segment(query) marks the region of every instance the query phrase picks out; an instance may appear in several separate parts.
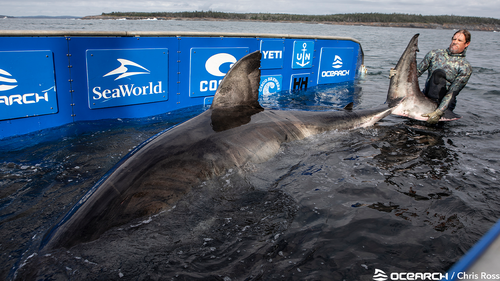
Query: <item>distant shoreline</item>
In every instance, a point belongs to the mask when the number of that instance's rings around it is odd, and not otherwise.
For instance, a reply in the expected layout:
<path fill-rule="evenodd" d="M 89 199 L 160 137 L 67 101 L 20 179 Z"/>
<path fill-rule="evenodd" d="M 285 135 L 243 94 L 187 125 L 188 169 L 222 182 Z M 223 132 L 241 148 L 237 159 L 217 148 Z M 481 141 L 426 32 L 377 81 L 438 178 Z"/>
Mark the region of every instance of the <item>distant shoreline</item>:
<path fill-rule="evenodd" d="M 500 24 L 478 23 L 480 24 L 439 23 L 404 22 L 366 22 L 326 21 L 315 20 L 311 21 L 291 20 L 273 20 L 251 19 L 220 18 L 200 17 L 188 17 L 154 16 L 140 16 L 128 15 L 124 16 L 103 14 L 105 15 L 86 16 L 79 19 L 86 20 L 167 20 L 190 21 L 237 21 L 260 22 L 270 22 L 293 23 L 318 24 L 344 25 L 361 26 L 391 27 L 400 28 L 412 28 L 435 29 L 467 29 L 471 31 L 500 31 Z"/>

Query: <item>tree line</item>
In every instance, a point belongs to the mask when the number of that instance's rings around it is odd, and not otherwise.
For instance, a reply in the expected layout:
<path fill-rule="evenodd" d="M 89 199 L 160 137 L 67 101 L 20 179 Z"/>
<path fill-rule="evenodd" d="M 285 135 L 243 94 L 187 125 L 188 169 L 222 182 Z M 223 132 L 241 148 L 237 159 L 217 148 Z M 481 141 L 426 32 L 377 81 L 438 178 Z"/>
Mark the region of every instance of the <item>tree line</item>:
<path fill-rule="evenodd" d="M 436 16 L 430 15 L 391 13 L 393 14 L 373 13 L 361 13 L 341 14 L 319 15 L 284 14 L 262 13 L 231 13 L 212 11 L 195 11 L 189 12 L 120 12 L 102 13 L 102 16 L 140 18 L 149 18 L 153 17 L 162 18 L 193 18 L 206 19 L 241 20 L 278 21 L 318 22 L 336 22 L 359 23 L 414 23 L 437 24 L 485 24 L 500 25 L 500 19 L 480 17 L 473 17 L 449 15 L 440 15 Z"/>

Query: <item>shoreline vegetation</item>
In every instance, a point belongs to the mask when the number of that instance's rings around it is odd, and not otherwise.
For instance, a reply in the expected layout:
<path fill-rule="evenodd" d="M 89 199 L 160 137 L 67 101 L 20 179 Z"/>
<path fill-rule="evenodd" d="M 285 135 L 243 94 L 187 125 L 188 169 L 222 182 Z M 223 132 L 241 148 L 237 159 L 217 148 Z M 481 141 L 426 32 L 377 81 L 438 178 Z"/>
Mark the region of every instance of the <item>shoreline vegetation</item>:
<path fill-rule="evenodd" d="M 100 15 L 83 17 L 82 20 L 91 19 L 96 19 L 117 20 L 121 19 L 132 20 L 195 20 L 208 21 L 212 20 L 217 21 L 252 21 L 275 22 L 296 22 L 316 24 L 349 25 L 378 26 L 387 27 L 427 28 L 436 29 L 466 29 L 476 31 L 500 31 L 500 19 L 479 17 L 471 17 L 448 15 L 429 16 L 412 14 L 400 14 L 364 13 L 317 15 L 283 14 L 259 13 L 230 13 L 211 11 L 196 11 L 192 12 L 121 12 L 103 13 Z"/>

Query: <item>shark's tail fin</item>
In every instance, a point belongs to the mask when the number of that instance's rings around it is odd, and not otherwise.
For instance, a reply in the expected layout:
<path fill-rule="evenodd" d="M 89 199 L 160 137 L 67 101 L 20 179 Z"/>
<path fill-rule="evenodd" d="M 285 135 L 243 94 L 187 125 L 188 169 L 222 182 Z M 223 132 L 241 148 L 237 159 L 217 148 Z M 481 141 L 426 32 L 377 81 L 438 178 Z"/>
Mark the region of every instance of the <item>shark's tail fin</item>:
<path fill-rule="evenodd" d="M 403 116 L 418 120 L 426 121 L 429 118 L 421 115 L 435 111 L 438 106 L 435 102 L 426 97 L 421 91 L 419 86 L 416 59 L 416 52 L 418 52 L 418 38 L 419 34 L 415 34 L 410 41 L 406 49 L 400 58 L 395 68 L 397 74 L 391 77 L 386 103 L 392 108 L 392 114 Z M 461 117 L 448 110 L 440 121 L 449 121 L 458 119 Z"/>

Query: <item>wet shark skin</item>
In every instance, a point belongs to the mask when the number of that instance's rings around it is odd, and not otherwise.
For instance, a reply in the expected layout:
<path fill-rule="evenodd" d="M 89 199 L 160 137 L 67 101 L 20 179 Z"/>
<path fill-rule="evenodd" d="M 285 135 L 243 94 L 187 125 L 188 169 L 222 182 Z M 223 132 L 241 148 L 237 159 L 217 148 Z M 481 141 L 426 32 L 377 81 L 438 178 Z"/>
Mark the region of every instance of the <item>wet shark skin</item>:
<path fill-rule="evenodd" d="M 97 239 L 108 230 L 173 207 L 182 197 L 203 181 L 222 175 L 228 170 L 242 167 L 250 163 L 260 163 L 268 160 L 279 152 L 281 144 L 332 130 L 349 130 L 371 126 L 401 107 L 402 99 L 411 114 L 411 110 L 420 110 L 418 105 L 411 106 L 411 102 L 421 103 L 422 99 L 390 95 L 397 91 L 390 89 L 388 97 L 389 107 L 385 105 L 378 108 L 363 110 L 350 110 L 319 112 L 297 111 L 265 110 L 258 104 L 258 86 L 260 79 L 260 52 L 256 51 L 239 60 L 225 76 L 215 96 L 211 108 L 201 114 L 146 141 L 123 159 L 95 185 L 90 190 L 45 236 L 41 245 L 43 251 L 59 248 L 70 248 L 76 245 Z M 411 59 L 404 58 L 398 65 L 400 71 L 410 71 Z M 394 86 L 405 89 L 409 84 L 405 81 L 398 80 L 401 85 Z M 409 92 L 396 92 L 402 95 L 412 95 Z"/>

